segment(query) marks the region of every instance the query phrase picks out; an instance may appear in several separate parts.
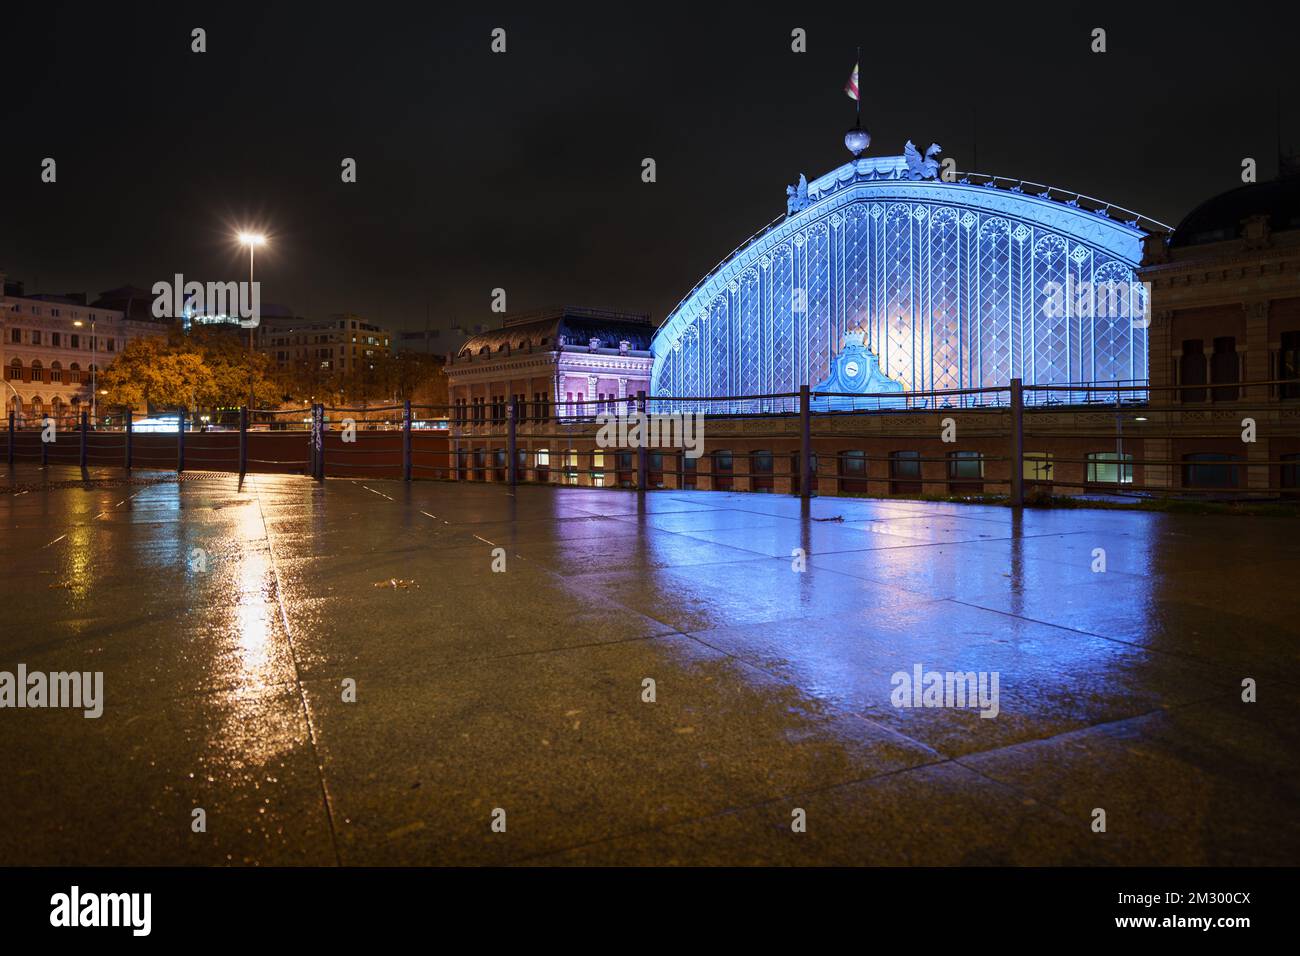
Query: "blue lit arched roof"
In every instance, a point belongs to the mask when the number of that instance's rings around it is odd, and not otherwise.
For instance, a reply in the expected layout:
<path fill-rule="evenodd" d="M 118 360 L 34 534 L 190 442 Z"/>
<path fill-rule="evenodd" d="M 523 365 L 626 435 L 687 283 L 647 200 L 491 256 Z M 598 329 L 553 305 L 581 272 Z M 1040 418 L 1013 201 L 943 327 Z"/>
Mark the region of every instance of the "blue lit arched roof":
<path fill-rule="evenodd" d="M 860 327 L 886 372 L 913 390 L 1001 385 L 1014 376 L 1026 382 L 1140 380 L 1146 377 L 1146 335 L 1127 320 L 1099 320 L 1077 311 L 1054 320 L 1042 316 L 1043 290 L 1053 281 L 1133 283 L 1144 235 L 1168 227 L 1104 202 L 1038 184 L 958 172 L 951 181 L 923 177 L 903 156 L 855 159 L 808 184 L 806 202 L 744 243 L 698 283 L 670 314 L 654 338 L 653 392 L 663 395 L 736 395 L 791 391 L 822 380 L 847 331 Z"/>

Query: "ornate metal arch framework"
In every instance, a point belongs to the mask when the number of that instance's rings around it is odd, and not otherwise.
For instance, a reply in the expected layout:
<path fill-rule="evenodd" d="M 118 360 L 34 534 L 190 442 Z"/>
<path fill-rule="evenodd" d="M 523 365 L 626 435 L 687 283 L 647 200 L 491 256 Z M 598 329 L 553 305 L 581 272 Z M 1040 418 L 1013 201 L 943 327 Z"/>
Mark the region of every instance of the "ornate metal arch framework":
<path fill-rule="evenodd" d="M 653 341 L 652 394 L 682 396 L 723 396 L 789 392 L 824 379 L 847 330 L 862 328 L 885 373 L 912 391 L 999 386 L 1018 376 L 1028 385 L 1147 380 L 1147 338 L 1144 324 L 1129 313 L 1103 315 L 1076 291 L 1112 283 L 1134 289 L 1144 230 L 1136 216 L 1126 221 L 1111 218 L 1110 207 L 1088 208 L 1077 195 L 1056 199 L 1057 190 L 1027 191 L 1024 184 L 984 177 L 985 182 L 912 179 L 903 156 L 854 160 L 808 185 L 807 206 L 774 223 L 723 261 L 675 308 Z M 1070 292 L 1049 302 L 1054 287 Z"/>

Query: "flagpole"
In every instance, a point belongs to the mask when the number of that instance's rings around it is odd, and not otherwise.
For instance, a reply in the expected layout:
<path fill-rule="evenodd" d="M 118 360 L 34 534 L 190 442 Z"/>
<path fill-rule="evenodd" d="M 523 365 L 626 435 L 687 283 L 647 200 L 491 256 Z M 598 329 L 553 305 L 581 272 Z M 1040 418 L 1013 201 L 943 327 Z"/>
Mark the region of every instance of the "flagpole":
<path fill-rule="evenodd" d="M 855 72 L 857 76 L 857 96 L 855 97 L 856 117 L 856 126 L 860 129 L 861 81 L 861 51 L 860 44 L 857 48 L 857 58 L 855 64 Z"/>

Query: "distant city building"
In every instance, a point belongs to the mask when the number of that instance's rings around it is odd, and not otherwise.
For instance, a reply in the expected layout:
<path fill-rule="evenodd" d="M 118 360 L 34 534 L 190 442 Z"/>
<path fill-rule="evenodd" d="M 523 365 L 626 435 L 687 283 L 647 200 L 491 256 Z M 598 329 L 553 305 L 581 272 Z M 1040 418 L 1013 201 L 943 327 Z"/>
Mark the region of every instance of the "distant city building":
<path fill-rule="evenodd" d="M 655 330 L 649 315 L 571 307 L 561 307 L 505 317 L 502 327 L 471 337 L 456 353 L 446 368 L 450 398 L 457 423 L 472 425 L 505 421 L 508 402 L 519 399 L 522 418 L 545 421 L 557 416 L 595 415 L 597 411 L 626 407 L 626 399 L 649 389 L 652 358 L 649 345 Z"/>
<path fill-rule="evenodd" d="M 223 313 L 202 312 L 195 309 L 190 298 L 186 300 L 181 320 L 183 330 L 188 333 L 195 327 L 211 328 L 230 331 L 247 335 L 247 329 L 240 325 L 242 320 L 240 316 Z M 264 303 L 260 305 L 259 316 L 261 322 L 269 318 L 293 319 L 293 312 L 286 307 L 270 303 Z"/>
<path fill-rule="evenodd" d="M 281 369 L 308 369 L 313 371 L 349 374 L 359 374 L 371 367 L 378 356 L 391 354 L 393 345 L 393 332 L 353 314 L 339 314 L 326 319 L 316 320 L 284 314 L 269 314 L 263 309 L 262 321 L 257 330 L 257 346 Z"/>
<path fill-rule="evenodd" d="M 47 414 L 63 427 L 77 420 L 83 407 L 92 405 L 92 371 L 110 364 L 130 340 L 144 336 L 165 336 L 172 323 L 153 319 L 149 306 L 153 297 L 138 301 L 116 289 L 87 306 L 85 294 L 52 295 L 24 293 L 22 283 L 9 280 L 0 272 L 0 364 L 3 368 L 6 417 L 12 411 L 21 425 L 38 424 Z M 104 302 L 112 302 L 121 308 L 107 307 Z"/>

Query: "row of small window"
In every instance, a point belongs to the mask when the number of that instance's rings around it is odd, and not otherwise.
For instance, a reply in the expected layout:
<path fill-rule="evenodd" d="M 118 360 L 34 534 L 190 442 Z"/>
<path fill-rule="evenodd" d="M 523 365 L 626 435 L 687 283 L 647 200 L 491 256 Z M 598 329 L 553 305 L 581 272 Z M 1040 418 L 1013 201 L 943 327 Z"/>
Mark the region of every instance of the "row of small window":
<path fill-rule="evenodd" d="M 47 413 L 46 402 L 42 396 L 34 396 L 26 406 L 21 405 L 16 398 L 10 398 L 6 407 L 8 412 L 18 416 L 26 414 L 38 419 L 42 417 Z M 64 400 L 59 396 L 54 396 L 48 404 L 48 413 L 57 419 L 68 413 Z M 68 404 L 74 409 L 78 408 L 82 403 L 80 396 L 73 395 Z"/>
<path fill-rule="evenodd" d="M 25 330 L 18 328 L 10 328 L 9 343 L 18 345 L 25 344 L 36 346 L 48 345 L 49 347 L 78 349 L 83 347 L 82 342 L 84 337 L 86 350 L 92 350 L 92 336 L 54 331 L 46 332 L 42 330 Z M 117 340 L 111 337 L 98 336 L 103 351 L 116 352 Z M 48 333 L 48 341 L 44 338 Z"/>
<path fill-rule="evenodd" d="M 1184 455 L 1182 459 L 1182 486 L 1189 488 L 1218 489 L 1231 489 L 1246 486 L 1246 461 L 1245 456 L 1221 453 L 1196 453 Z M 1281 455 L 1280 484 L 1283 489 L 1300 489 L 1300 454 L 1285 454 Z"/>
<path fill-rule="evenodd" d="M 1132 456 L 1109 452 L 1087 453 L 1086 481 L 1090 483 L 1131 483 L 1133 479 Z M 983 480 L 985 458 L 978 451 L 954 451 L 946 455 L 947 475 L 949 479 Z M 920 481 L 921 477 L 922 456 L 919 451 L 894 451 L 889 456 L 889 475 L 891 479 Z M 1025 480 L 1052 482 L 1054 466 L 1052 453 L 1029 451 L 1024 453 L 1022 475 Z M 841 474 L 846 477 L 866 477 L 867 452 L 854 450 L 843 452 L 841 456 Z"/>
<path fill-rule="evenodd" d="M 562 473 L 568 483 L 577 484 L 580 473 L 584 470 L 588 471 L 593 484 L 600 486 L 606 482 L 628 484 L 636 466 L 635 454 L 630 451 L 609 452 L 599 449 L 584 451 L 569 449 L 553 453 L 548 449 L 521 449 L 517 449 L 517 466 L 521 471 L 532 468 L 539 472 L 539 480 L 545 480 L 550 469 L 554 467 Z M 460 470 L 480 473 L 490 468 L 500 471 L 507 467 L 507 451 L 503 449 L 460 450 Z M 647 451 L 647 470 L 652 473 L 660 473 L 664 471 L 665 453 L 660 451 Z M 684 459 L 686 471 L 693 472 L 695 463 L 693 459 Z M 488 465 L 488 454 L 492 455 L 492 465 Z"/>
<path fill-rule="evenodd" d="M 58 361 L 53 362 L 47 370 L 39 360 L 34 360 L 30 366 L 23 366 L 21 360 L 14 358 L 5 368 L 5 379 L 9 381 L 62 383 L 79 384 L 82 379 L 82 371 L 77 363 L 73 363 L 66 371 Z M 86 371 L 93 371 L 96 367 L 92 364 Z"/>
<path fill-rule="evenodd" d="M 43 314 L 41 306 L 28 306 L 27 313 L 34 316 L 39 316 Z M 59 307 L 50 307 L 49 312 L 51 317 L 62 317 L 62 309 Z M 21 304 L 15 303 L 12 307 L 11 311 L 20 315 L 24 310 Z M 96 321 L 98 316 L 94 313 L 89 313 L 85 315 L 85 321 Z M 70 318 L 77 319 L 82 318 L 82 314 L 75 310 L 70 313 Z"/>
<path fill-rule="evenodd" d="M 1244 485 L 1244 456 L 1218 453 L 1190 453 L 1182 457 L 1181 475 L 1183 488 L 1235 488 Z M 1110 452 L 1097 452 L 1086 454 L 1085 483 L 1103 485 L 1132 484 L 1134 475 L 1133 455 Z M 956 451 L 947 455 L 947 475 L 949 480 L 981 481 L 984 477 L 984 459 L 978 451 Z M 899 451 L 890 453 L 890 478 L 896 481 L 921 482 L 921 453 L 916 451 Z M 1045 452 L 1025 452 L 1022 465 L 1024 480 L 1046 482 L 1053 481 L 1053 455 Z M 866 452 L 850 451 L 841 454 L 841 476 L 848 478 L 866 476 Z M 1300 488 L 1300 455 L 1282 455 L 1281 486 L 1285 488 Z"/>
<path fill-rule="evenodd" d="M 617 396 L 614 392 L 599 392 L 595 401 L 588 403 L 583 392 L 567 392 L 565 398 L 554 412 L 561 417 L 586 417 L 605 413 L 612 414 L 630 410 L 634 398 Z M 505 395 L 467 399 L 456 399 L 454 403 L 454 420 L 458 424 L 504 423 L 507 419 L 508 400 Z M 553 411 L 551 402 L 546 393 L 535 392 L 530 403 L 525 393 L 512 394 L 508 399 L 519 402 L 520 421 L 551 421 Z"/>
<path fill-rule="evenodd" d="M 504 423 L 507 419 L 508 402 L 506 396 L 493 396 L 489 398 L 457 399 L 454 404 L 453 415 L 454 422 L 459 425 L 491 423 L 496 424 Z M 521 421 L 549 421 L 551 416 L 551 404 L 545 393 L 536 392 L 531 403 L 523 393 L 510 396 L 510 400 L 518 402 Z"/>

